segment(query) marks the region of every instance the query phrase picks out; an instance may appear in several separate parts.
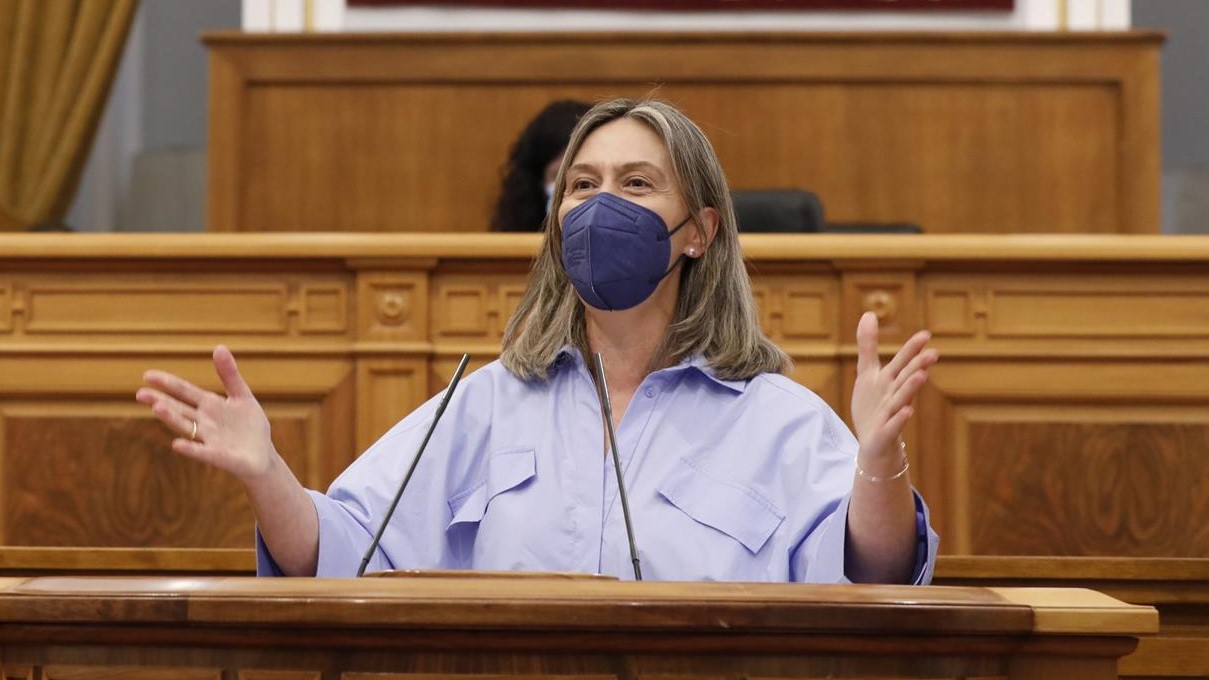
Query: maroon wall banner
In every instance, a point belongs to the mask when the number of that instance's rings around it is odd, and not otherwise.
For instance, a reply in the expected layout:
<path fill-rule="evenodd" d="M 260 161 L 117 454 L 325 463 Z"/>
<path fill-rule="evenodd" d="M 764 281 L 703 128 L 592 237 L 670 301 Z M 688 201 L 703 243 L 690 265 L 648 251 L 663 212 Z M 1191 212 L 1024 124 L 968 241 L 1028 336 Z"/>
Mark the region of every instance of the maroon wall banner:
<path fill-rule="evenodd" d="M 350 6 L 396 6 L 419 5 L 568 9 L 599 9 L 705 11 L 756 10 L 848 10 L 889 11 L 912 10 L 954 11 L 971 10 L 1011 10 L 1015 0 L 347 0 Z"/>

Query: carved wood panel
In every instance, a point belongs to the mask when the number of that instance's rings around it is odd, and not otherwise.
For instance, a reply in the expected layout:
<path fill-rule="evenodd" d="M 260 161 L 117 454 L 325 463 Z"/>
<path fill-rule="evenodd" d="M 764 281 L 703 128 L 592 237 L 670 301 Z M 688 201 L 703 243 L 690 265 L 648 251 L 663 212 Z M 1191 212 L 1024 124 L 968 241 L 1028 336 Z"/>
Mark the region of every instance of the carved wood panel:
<path fill-rule="evenodd" d="M 133 666 L 70 666 L 48 665 L 41 668 L 41 680 L 223 680 L 222 669 L 179 667 Z"/>
<path fill-rule="evenodd" d="M 236 673 L 237 680 L 322 680 L 323 674 L 318 670 L 309 671 L 303 670 L 276 670 L 254 669 L 243 669 Z"/>
<path fill-rule="evenodd" d="M 239 337 L 349 335 L 350 302 L 345 277 L 314 273 L 305 277 L 287 274 L 230 274 L 218 272 L 194 272 L 184 281 L 179 272 L 148 272 L 75 272 L 70 278 L 40 273 L 26 275 L 16 274 L 0 279 L 0 333 L 9 334 L 9 341 L 33 336 L 44 342 L 68 342 L 84 336 L 132 339 L 178 337 L 235 338 Z"/>
<path fill-rule="evenodd" d="M 240 548 L 252 545 L 253 518 L 241 485 L 230 475 L 170 451 L 171 434 L 134 404 L 78 404 L 69 409 L 48 401 L 0 404 L 0 508 L 4 508 L 1 540 L 8 545 L 49 546 L 176 547 Z M 313 479 L 318 456 L 317 408 L 285 406 L 268 403 L 275 444 L 300 479 Z"/>
<path fill-rule="evenodd" d="M 1209 462 L 1202 454 L 1209 441 L 1209 367 L 1206 362 L 1084 357 L 1080 360 L 943 356 L 918 404 L 918 445 L 912 444 L 912 476 L 932 508 L 934 524 L 943 537 L 941 548 L 946 554 L 1200 556 L 1209 551 L 1209 534 L 1201 530 L 1196 519 L 1209 494 L 1200 476 Z"/>
<path fill-rule="evenodd" d="M 357 278 L 358 337 L 365 340 L 418 341 L 427 339 L 429 325 L 428 278 L 423 272 L 366 272 Z"/>
<path fill-rule="evenodd" d="M 13 311 L 12 306 L 13 302 L 11 286 L 3 282 L 0 282 L 0 332 L 6 333 L 12 330 L 12 317 Z"/>
<path fill-rule="evenodd" d="M 878 318 L 880 345 L 884 348 L 891 348 L 903 342 L 913 333 L 922 327 L 916 292 L 916 278 L 913 271 L 880 271 L 876 272 L 845 272 L 842 277 L 843 300 L 841 321 L 843 338 L 854 341 L 857 325 L 862 315 L 869 310 Z"/>
<path fill-rule="evenodd" d="M 1209 554 L 1209 492 L 1209 415 L 1201 422 L 1166 422 L 1162 410 L 1134 409 L 1126 413 L 1099 413 L 1084 408 L 1060 414 L 1049 407 L 1031 412 L 982 410 L 964 413 L 967 451 L 970 549 L 973 554 L 1021 554 L 1197 557 Z"/>
<path fill-rule="evenodd" d="M 432 289 L 433 329 L 433 341 L 450 348 L 491 343 L 497 353 L 505 327 L 519 303 L 528 283 L 527 271 L 516 267 L 516 263 L 487 263 L 476 270 L 444 271 L 434 276 Z"/>
<path fill-rule="evenodd" d="M 289 290 L 282 284 L 259 285 L 244 283 L 197 285 L 168 284 L 128 286 L 98 283 L 94 285 L 80 284 L 41 285 L 27 290 L 27 320 L 24 329 L 30 334 L 69 333 L 161 333 L 166 332 L 190 334 L 221 329 L 236 333 L 261 333 L 284 334 L 287 330 L 286 308 Z M 244 314 L 233 314 L 233 310 L 241 310 Z"/>
<path fill-rule="evenodd" d="M 428 380 L 427 362 L 423 358 L 411 359 L 380 359 L 364 360 L 358 363 L 357 373 L 358 393 L 355 417 L 357 425 L 356 443 L 358 451 L 362 451 L 384 434 L 396 423 L 421 404 L 431 395 Z"/>
<path fill-rule="evenodd" d="M 379 673 L 347 672 L 341 674 L 341 680 L 618 680 L 618 676 L 613 674 L 608 675 L 587 673 L 561 674 L 519 672 L 512 674 L 484 674 L 424 673 Z"/>
<path fill-rule="evenodd" d="M 825 343 L 831 346 L 836 341 L 839 331 L 837 327 L 840 305 L 838 282 L 829 274 L 781 273 L 771 267 L 772 272 L 764 272 L 753 280 L 753 292 L 761 325 L 767 335 L 791 353 L 796 346 Z"/>
<path fill-rule="evenodd" d="M 975 273 L 926 275 L 922 286 L 928 327 L 936 337 L 972 344 L 1010 348 L 1016 350 L 1053 348 L 1090 353 L 1088 342 L 1094 340 L 1096 351 L 1138 351 L 1139 342 L 1181 350 L 1188 342 L 1209 339 L 1209 318 L 1202 311 L 1209 308 L 1209 280 L 1200 268 L 1172 265 L 1162 276 L 1099 272 L 1071 273 L 1044 271 L 1025 277 Z"/>
<path fill-rule="evenodd" d="M 953 356 L 932 369 L 932 385 L 920 399 L 918 465 L 911 473 L 934 511 L 935 526 L 943 535 L 942 550 L 950 554 L 1130 555 L 1163 557 L 1198 556 L 1209 550 L 1209 536 L 1195 520 L 1209 496 L 1200 474 L 1209 471 L 1209 460 L 1201 455 L 1209 441 L 1209 370 L 1201 363 L 1110 359 L 1067 362 L 1015 359 L 970 361 Z"/>
<path fill-rule="evenodd" d="M 41 546 L 247 547 L 248 516 L 239 489 L 168 452 L 169 436 L 130 400 L 142 372 L 151 366 L 178 373 L 208 389 L 220 389 L 208 356 L 214 342 L 229 342 L 249 383 L 273 416 L 275 443 L 307 487 L 322 489 L 366 446 L 445 385 L 463 351 L 472 353 L 471 371 L 496 358 L 503 329 L 523 289 L 533 243 L 482 235 L 435 248 L 440 236 L 402 238 L 389 257 L 367 253 L 247 262 L 248 254 L 181 265 L 171 258 L 55 258 L 0 266 L 0 525 L 0 542 Z M 1198 513 L 1207 494 L 1200 482 L 1209 408 L 1209 280 L 1201 256 L 1164 243 L 1130 240 L 1148 254 L 1118 253 L 1110 263 L 1081 259 L 1074 244 L 1060 257 L 1004 259 L 970 241 L 924 237 L 913 241 L 819 237 L 750 237 L 752 278 L 761 324 L 797 362 L 792 376 L 847 416 L 854 361 L 854 325 L 864 308 L 882 313 L 884 357 L 912 330 L 928 326 L 943 357 L 906 433 L 912 478 L 929 502 L 945 553 L 1196 555 L 1209 549 L 1209 539 L 1188 519 L 1164 515 L 1151 496 Z M 188 314 L 193 305 L 227 305 L 226 313 Z M 1041 519 L 1014 520 L 1019 507 L 1037 509 Z M 209 236 L 205 239 L 257 240 L 267 236 Z M 894 249 L 908 242 L 913 256 L 894 257 Z M 211 246 L 198 239 L 187 244 L 189 252 Z M 1120 498 L 1116 516 L 1103 507 Z"/>

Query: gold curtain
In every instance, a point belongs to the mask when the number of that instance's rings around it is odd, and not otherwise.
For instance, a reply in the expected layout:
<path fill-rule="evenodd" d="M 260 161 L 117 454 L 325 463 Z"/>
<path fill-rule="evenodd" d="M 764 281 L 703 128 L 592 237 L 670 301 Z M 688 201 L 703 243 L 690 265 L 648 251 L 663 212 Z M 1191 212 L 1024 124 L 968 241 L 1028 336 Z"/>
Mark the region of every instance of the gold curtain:
<path fill-rule="evenodd" d="M 138 0 L 0 0 L 0 230 L 20 230 L 42 222 L 62 219 L 70 204 L 107 98 Z"/>

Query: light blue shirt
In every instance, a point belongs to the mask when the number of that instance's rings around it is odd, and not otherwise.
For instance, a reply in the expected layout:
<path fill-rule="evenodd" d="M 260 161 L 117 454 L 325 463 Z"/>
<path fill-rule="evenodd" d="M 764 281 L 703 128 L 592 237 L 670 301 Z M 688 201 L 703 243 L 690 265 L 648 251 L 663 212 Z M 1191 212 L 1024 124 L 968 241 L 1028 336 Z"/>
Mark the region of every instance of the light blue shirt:
<path fill-rule="evenodd" d="M 717 379 L 702 357 L 648 375 L 634 394 L 615 433 L 644 579 L 843 583 L 847 509 L 854 476 L 857 442 L 840 418 L 818 396 L 783 375 L 765 374 L 744 382 Z M 555 363 L 548 383 L 517 380 L 497 361 L 465 376 L 434 433 L 369 566 L 370 571 L 392 569 L 461 569 L 599 573 L 630 579 L 633 573 L 617 484 L 594 382 L 578 351 L 566 350 Z M 319 519 L 318 576 L 353 576 L 418 448 L 439 401 L 439 394 L 398 423 L 342 473 L 326 494 L 310 491 Z M 914 583 L 930 581 L 939 540 L 928 524 L 926 506 L 916 493 L 917 554 Z M 281 574 L 258 536 L 258 573 Z"/>

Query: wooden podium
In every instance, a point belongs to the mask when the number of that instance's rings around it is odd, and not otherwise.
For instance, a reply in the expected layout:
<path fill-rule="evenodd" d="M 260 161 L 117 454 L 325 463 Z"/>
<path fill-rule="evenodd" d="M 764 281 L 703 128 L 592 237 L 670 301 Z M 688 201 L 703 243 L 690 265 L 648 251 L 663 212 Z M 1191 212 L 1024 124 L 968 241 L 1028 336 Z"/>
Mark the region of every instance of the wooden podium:
<path fill-rule="evenodd" d="M 1096 679 L 1117 678 L 1117 659 L 1135 649 L 1137 636 L 1157 632 L 1157 613 L 1150 607 L 1128 605 L 1090 590 L 632 582 L 520 578 L 313 579 L 40 577 L 0 579 L 0 659 L 6 679 L 212 680 L 667 680 L 863 678 Z"/>

